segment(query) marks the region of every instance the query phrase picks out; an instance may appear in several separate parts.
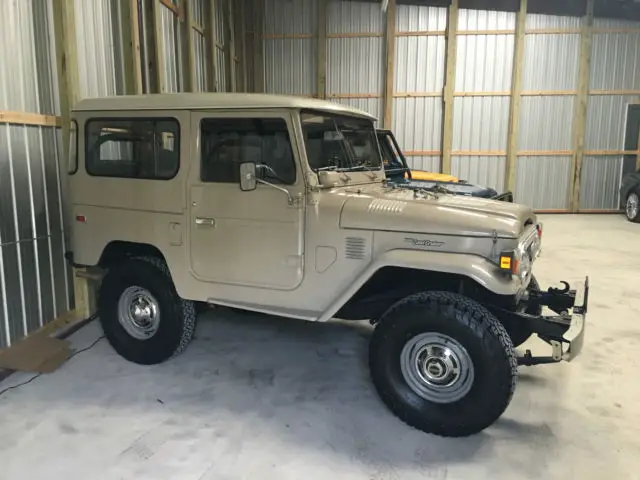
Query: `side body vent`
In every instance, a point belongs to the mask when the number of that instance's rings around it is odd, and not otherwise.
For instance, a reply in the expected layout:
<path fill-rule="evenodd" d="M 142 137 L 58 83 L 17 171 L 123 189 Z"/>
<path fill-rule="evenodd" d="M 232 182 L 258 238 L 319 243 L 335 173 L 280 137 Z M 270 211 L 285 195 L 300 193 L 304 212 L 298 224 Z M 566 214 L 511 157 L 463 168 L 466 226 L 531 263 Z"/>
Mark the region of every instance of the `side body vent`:
<path fill-rule="evenodd" d="M 351 259 L 364 259 L 366 256 L 366 239 L 359 237 L 347 237 L 345 240 L 345 254 L 346 258 Z"/>

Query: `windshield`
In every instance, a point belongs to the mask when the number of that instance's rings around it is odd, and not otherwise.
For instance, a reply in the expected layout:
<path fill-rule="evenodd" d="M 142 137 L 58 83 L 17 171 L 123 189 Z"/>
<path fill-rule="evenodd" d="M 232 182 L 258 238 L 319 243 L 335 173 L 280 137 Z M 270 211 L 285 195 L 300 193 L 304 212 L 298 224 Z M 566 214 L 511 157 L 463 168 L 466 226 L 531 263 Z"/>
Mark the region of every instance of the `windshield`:
<path fill-rule="evenodd" d="M 303 112 L 301 118 L 307 156 L 310 167 L 316 172 L 323 171 L 338 171 L 347 172 L 352 171 L 379 170 L 381 166 L 381 158 L 373 122 L 370 120 L 347 116 L 332 115 L 323 113 Z"/>

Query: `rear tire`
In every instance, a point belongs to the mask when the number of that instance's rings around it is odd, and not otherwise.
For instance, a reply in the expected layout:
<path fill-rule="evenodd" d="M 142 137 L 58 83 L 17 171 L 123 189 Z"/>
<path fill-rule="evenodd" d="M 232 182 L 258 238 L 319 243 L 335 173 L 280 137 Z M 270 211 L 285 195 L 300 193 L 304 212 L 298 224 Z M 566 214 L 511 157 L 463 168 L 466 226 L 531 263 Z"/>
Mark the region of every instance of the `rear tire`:
<path fill-rule="evenodd" d="M 100 321 L 106 337 L 116 352 L 129 361 L 146 365 L 160 363 L 184 351 L 195 333 L 196 315 L 194 302 L 183 300 L 177 293 L 166 264 L 161 259 L 149 258 L 128 260 L 110 268 L 102 283 L 99 302 Z"/>
<path fill-rule="evenodd" d="M 636 223 L 640 223 L 640 195 L 636 189 L 633 189 L 627 196 L 625 203 L 625 214 L 627 219 L 631 222 Z"/>
<path fill-rule="evenodd" d="M 534 332 L 527 326 L 519 323 L 511 322 L 504 325 L 506 330 L 510 337 L 514 348 L 519 346 L 526 342 Z M 524 312 L 530 315 L 538 316 L 542 314 L 542 306 L 538 305 L 529 305 Z M 535 276 L 532 276 L 529 284 L 528 289 L 533 290 L 540 290 L 539 284 Z"/>
<path fill-rule="evenodd" d="M 369 364 L 373 382 L 382 400 L 393 413 L 410 426 L 425 432 L 448 437 L 458 437 L 472 435 L 488 427 L 500 417 L 510 403 L 517 381 L 517 362 L 510 339 L 501 323 L 483 306 L 463 296 L 447 292 L 426 292 L 409 296 L 392 306 L 381 318 L 371 339 L 369 354 Z"/>

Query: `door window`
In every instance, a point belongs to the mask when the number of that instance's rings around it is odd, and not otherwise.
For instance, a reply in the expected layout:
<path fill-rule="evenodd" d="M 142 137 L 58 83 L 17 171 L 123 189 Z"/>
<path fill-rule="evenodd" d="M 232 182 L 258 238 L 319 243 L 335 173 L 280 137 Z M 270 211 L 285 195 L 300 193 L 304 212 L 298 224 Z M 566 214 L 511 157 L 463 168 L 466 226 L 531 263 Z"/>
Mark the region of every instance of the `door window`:
<path fill-rule="evenodd" d="M 258 166 L 258 175 L 266 181 L 279 184 L 293 184 L 296 179 L 295 163 L 286 121 L 281 118 L 213 118 L 201 120 L 201 182 L 240 183 L 239 173 L 240 163 L 253 162 Z"/>

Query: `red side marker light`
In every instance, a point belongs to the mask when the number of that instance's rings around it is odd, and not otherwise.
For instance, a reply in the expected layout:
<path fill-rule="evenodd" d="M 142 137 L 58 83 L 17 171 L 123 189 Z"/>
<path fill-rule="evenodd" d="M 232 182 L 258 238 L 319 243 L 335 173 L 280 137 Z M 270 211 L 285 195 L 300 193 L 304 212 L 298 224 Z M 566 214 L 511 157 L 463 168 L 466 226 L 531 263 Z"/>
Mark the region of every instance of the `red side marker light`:
<path fill-rule="evenodd" d="M 86 217 L 83 215 L 77 215 L 76 217 L 76 221 L 83 223 L 86 223 Z"/>

